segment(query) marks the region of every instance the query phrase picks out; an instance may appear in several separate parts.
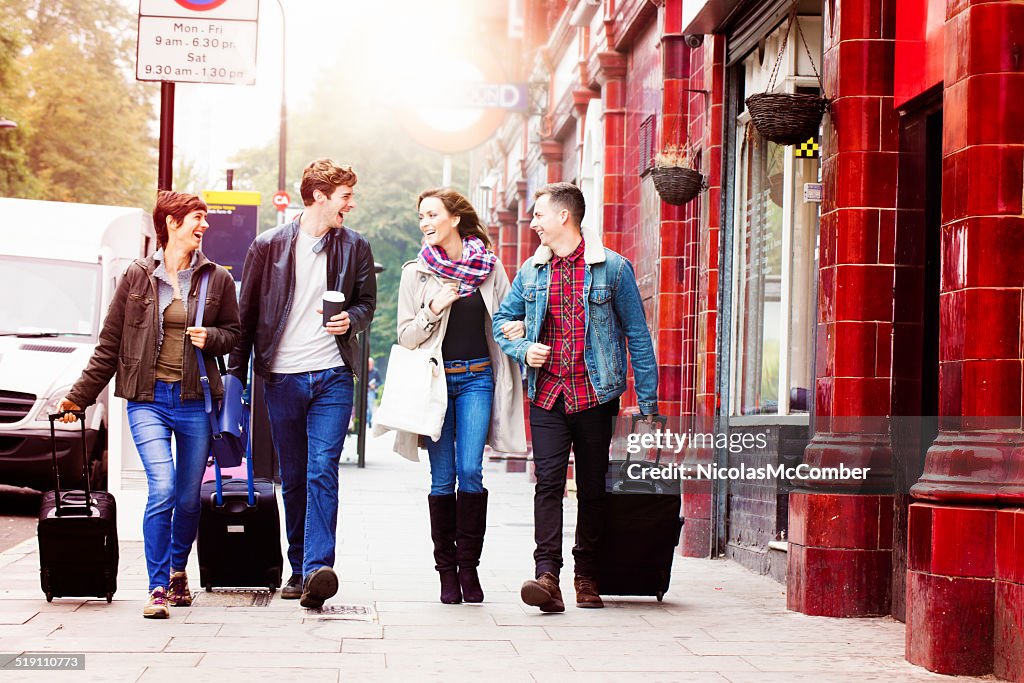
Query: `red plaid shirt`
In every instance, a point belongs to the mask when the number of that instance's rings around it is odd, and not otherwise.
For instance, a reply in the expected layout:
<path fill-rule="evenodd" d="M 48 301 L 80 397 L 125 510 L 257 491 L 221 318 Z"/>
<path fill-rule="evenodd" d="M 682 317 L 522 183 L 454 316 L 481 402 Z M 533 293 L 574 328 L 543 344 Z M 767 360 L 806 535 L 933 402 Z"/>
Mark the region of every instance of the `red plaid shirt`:
<path fill-rule="evenodd" d="M 559 396 L 563 396 L 566 414 L 576 413 L 598 405 L 598 399 L 589 379 L 584 360 L 585 338 L 585 311 L 583 297 L 585 272 L 584 245 L 582 240 L 578 247 L 567 257 L 552 256 L 547 314 L 541 332 L 539 342 L 552 347 L 547 363 L 539 369 L 534 404 L 542 409 L 551 410 Z"/>

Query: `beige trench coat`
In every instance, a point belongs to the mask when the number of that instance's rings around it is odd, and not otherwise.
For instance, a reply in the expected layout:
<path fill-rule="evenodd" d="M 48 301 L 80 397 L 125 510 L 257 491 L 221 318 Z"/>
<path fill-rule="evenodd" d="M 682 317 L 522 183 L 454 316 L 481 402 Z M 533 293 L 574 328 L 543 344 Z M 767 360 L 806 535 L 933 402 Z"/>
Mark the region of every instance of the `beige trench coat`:
<path fill-rule="evenodd" d="M 500 261 L 496 261 L 493 271 L 484 281 L 479 288 L 487 313 L 484 333 L 491 360 L 495 384 L 490 427 L 487 442 L 497 453 L 525 453 L 527 449 L 523 405 L 523 387 L 518 363 L 502 352 L 493 338 L 491 323 L 492 317 L 510 288 L 510 282 Z M 436 343 L 446 333 L 451 307 L 447 308 L 440 316 L 432 314 L 428 304 L 440 290 L 445 281 L 431 272 L 418 261 L 408 261 L 403 267 L 400 285 L 397 318 L 398 343 L 411 349 Z M 408 459 L 418 461 L 419 435 L 397 430 L 393 450 Z M 389 430 L 375 427 L 374 434 L 379 435 Z"/>

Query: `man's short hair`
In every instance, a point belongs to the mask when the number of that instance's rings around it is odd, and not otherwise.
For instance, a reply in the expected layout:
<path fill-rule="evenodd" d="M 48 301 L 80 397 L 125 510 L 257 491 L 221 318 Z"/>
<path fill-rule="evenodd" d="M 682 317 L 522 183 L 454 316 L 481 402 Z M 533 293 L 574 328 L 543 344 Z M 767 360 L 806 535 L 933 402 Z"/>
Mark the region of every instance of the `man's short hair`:
<path fill-rule="evenodd" d="M 327 157 L 312 162 L 304 169 L 300 187 L 300 193 L 304 206 L 311 206 L 314 202 L 314 191 L 319 190 L 329 198 L 338 186 L 345 185 L 352 187 L 357 184 L 357 175 L 351 166 L 342 166 Z"/>
<path fill-rule="evenodd" d="M 545 195 L 549 196 L 549 202 L 558 209 L 567 209 L 577 227 L 581 227 L 585 212 L 585 201 L 581 189 L 569 182 L 557 182 L 545 185 L 535 192 L 534 199 L 536 200 Z"/>

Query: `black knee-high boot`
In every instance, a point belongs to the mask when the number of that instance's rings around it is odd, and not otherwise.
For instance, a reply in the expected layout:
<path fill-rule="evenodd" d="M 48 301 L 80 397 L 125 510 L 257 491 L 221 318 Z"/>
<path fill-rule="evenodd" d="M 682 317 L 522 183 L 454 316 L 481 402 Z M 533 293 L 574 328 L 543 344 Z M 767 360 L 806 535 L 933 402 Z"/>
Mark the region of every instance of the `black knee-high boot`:
<path fill-rule="evenodd" d="M 447 495 L 428 495 L 432 539 L 434 548 L 435 569 L 439 572 L 441 587 L 440 601 L 446 604 L 457 604 L 463 601 L 457 571 L 456 542 L 456 494 Z"/>
<path fill-rule="evenodd" d="M 458 492 L 456 511 L 456 551 L 458 567 L 458 579 L 464 600 L 469 603 L 478 603 L 483 601 L 484 597 L 477 572 L 485 534 L 488 493 L 486 489 L 479 493 Z"/>

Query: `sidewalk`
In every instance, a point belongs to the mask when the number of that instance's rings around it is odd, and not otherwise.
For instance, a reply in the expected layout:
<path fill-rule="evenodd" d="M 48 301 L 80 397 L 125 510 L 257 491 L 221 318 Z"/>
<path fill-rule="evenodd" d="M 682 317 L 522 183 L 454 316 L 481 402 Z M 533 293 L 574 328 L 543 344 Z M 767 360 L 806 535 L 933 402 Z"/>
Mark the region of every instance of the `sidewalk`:
<path fill-rule="evenodd" d="M 39 590 L 37 545 L 33 539 L 0 554 L 0 652 L 86 653 L 86 671 L 0 672 L 3 681 L 166 681 L 175 683 L 207 681 L 420 681 L 424 680 L 575 681 L 732 681 L 949 681 L 903 661 L 904 626 L 890 619 L 835 619 L 810 617 L 786 611 L 784 587 L 729 562 L 676 558 L 672 589 L 661 604 L 652 598 L 608 599 L 604 610 L 579 610 L 570 603 L 563 615 L 544 615 L 519 603 L 519 585 L 532 575 L 532 487 L 525 474 L 509 474 L 489 465 L 484 477 L 492 498 L 481 575 L 487 601 L 482 605 L 441 605 L 431 553 L 426 502 L 429 476 L 426 464 L 412 464 L 389 452 L 387 437 L 369 443 L 365 470 L 343 465 L 338 568 L 342 581 L 339 595 L 331 602 L 337 614 L 318 614 L 276 596 L 265 606 L 253 606 L 253 594 L 200 593 L 192 608 L 174 609 L 169 620 L 143 620 L 140 610 L 147 591 L 142 542 L 122 542 L 119 588 L 113 603 L 58 598 L 48 605 Z M 568 500 L 565 555 L 569 562 L 575 504 Z M 562 587 L 571 602 L 571 566 L 563 570 Z M 198 570 L 194 551 L 188 568 L 196 589 Z"/>

